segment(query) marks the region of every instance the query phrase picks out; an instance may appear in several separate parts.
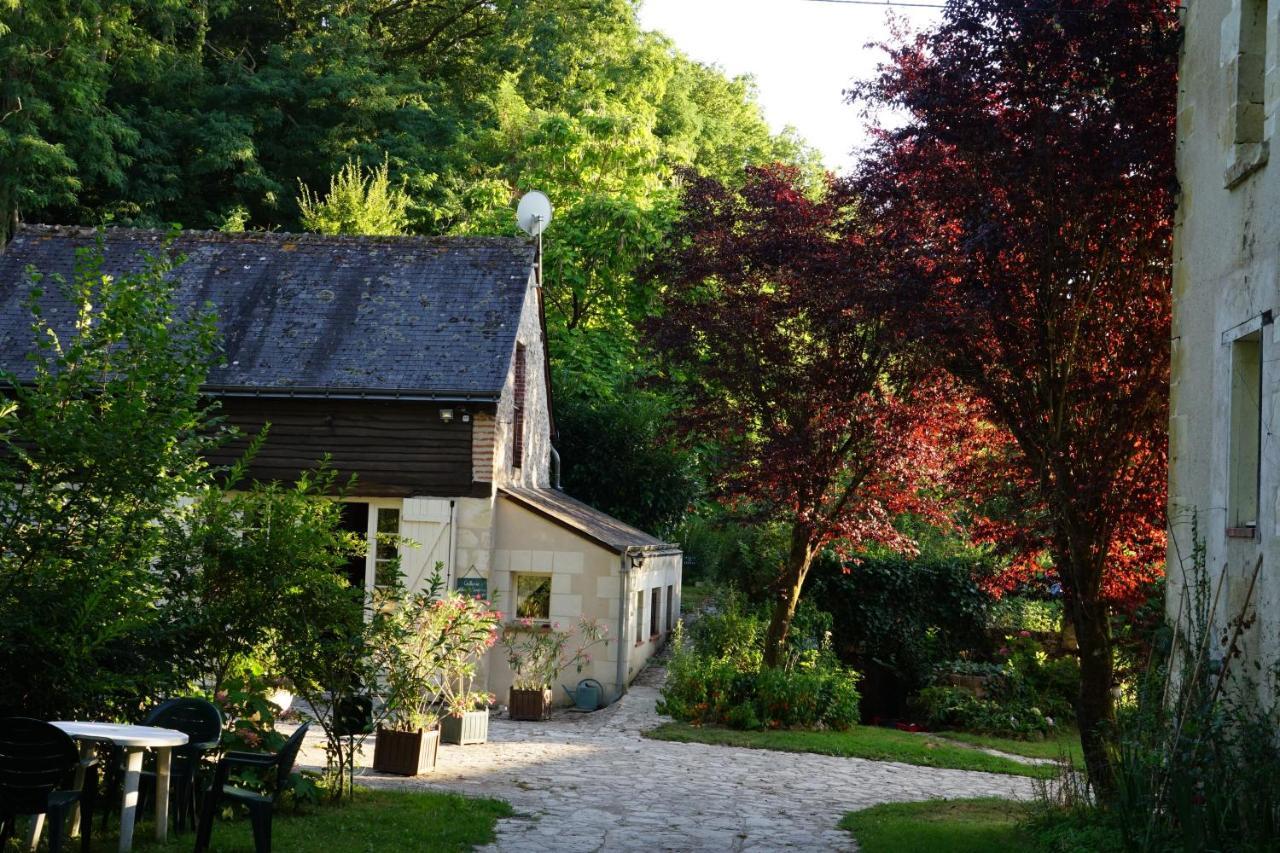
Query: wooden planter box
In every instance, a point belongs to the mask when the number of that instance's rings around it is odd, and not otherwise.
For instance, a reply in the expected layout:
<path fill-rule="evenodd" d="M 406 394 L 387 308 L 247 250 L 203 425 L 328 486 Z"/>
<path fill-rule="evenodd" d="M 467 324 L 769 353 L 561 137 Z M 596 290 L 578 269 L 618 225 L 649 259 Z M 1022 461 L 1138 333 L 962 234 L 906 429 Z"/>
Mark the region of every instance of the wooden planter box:
<path fill-rule="evenodd" d="M 540 690 L 519 690 L 511 688 L 509 694 L 509 715 L 511 720 L 538 721 L 547 720 L 549 713 L 553 699 L 553 693 L 550 689 Z"/>
<path fill-rule="evenodd" d="M 460 717 L 446 715 L 441 718 L 440 725 L 440 739 L 442 743 L 462 745 L 481 744 L 487 741 L 489 722 L 489 714 L 487 709 L 466 712 Z"/>
<path fill-rule="evenodd" d="M 415 776 L 435 769 L 440 734 L 438 730 L 407 732 L 390 730 L 379 727 L 376 733 L 373 766 L 375 771 L 405 776 Z"/>

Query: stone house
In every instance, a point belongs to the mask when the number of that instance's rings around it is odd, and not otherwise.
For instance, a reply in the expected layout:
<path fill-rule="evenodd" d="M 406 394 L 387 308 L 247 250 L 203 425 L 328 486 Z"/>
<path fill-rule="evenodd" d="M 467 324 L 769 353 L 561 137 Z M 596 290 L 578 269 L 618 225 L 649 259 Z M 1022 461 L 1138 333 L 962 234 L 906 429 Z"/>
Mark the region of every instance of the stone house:
<path fill-rule="evenodd" d="M 680 610 L 682 556 L 679 549 L 574 500 L 552 485 L 553 427 L 544 316 L 533 246 L 515 238 L 365 238 L 257 233 L 182 232 L 168 250 L 186 258 L 173 272 L 179 308 L 213 304 L 224 348 L 204 390 L 219 401 L 224 417 L 249 437 L 270 423 L 266 440 L 248 472 L 256 480 L 293 480 L 327 455 L 341 482 L 354 475 L 356 484 L 344 503 L 344 523 L 369 541 L 368 551 L 346 569 L 353 584 L 372 591 L 383 568 L 398 557 L 407 584 L 420 589 L 441 562 L 450 587 L 490 596 L 502 612 L 570 627 L 581 615 L 600 619 L 608 628 L 610 644 L 595 655 L 590 672 L 615 699 L 664 640 Z M 26 267 L 71 278 L 77 251 L 94 245 L 96 232 L 79 228 L 23 226 L 0 255 L 0 365 L 22 377 L 31 343 L 25 307 Z M 110 228 L 102 234 L 105 273 L 132 271 L 166 244 L 162 232 Z M 504 701 L 511 676 L 501 649 L 494 649 L 486 668 L 487 687 Z M 45 315 L 57 325 L 71 321 L 70 307 L 47 293 Z M 226 465 L 241 455 L 248 438 L 217 451 L 211 462 Z M 377 533 L 396 533 L 415 544 L 397 549 L 377 541 Z"/>
<path fill-rule="evenodd" d="M 1185 584 L 1182 567 L 1190 563 L 1196 540 L 1204 547 L 1209 580 L 1222 591 L 1215 618 L 1219 624 L 1244 612 L 1258 558 L 1263 560 L 1248 608 L 1259 618 L 1243 637 L 1245 652 L 1267 672 L 1280 661 L 1280 446 L 1275 430 L 1280 414 L 1280 338 L 1272 318 L 1280 306 L 1280 164 L 1268 164 L 1270 143 L 1277 136 L 1280 99 L 1280 2 L 1264 0 L 1219 0 L 1189 3 L 1184 12 L 1185 35 L 1179 81 L 1177 164 L 1181 194 L 1175 223 L 1172 338 L 1169 513 L 1171 532 L 1168 579 L 1170 617 L 1176 617 Z"/>

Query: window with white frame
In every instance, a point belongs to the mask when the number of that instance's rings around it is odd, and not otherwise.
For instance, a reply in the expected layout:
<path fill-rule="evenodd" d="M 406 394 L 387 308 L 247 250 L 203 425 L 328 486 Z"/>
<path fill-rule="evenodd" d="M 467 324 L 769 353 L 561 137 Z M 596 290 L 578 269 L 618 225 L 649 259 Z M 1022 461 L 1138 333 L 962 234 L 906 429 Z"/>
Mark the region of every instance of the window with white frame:
<path fill-rule="evenodd" d="M 666 589 L 666 621 L 665 628 L 667 633 L 671 632 L 674 626 L 674 585 L 668 585 Z"/>
<path fill-rule="evenodd" d="M 1263 331 L 1258 330 L 1237 339 L 1231 343 L 1231 384 L 1228 474 L 1228 529 L 1236 535 L 1252 536 L 1258 524 L 1262 421 L 1262 361 Z"/>
<path fill-rule="evenodd" d="M 515 605 L 515 615 L 521 619 L 528 619 L 538 622 L 546 622 L 550 620 L 550 602 L 552 579 L 550 574 L 530 574 L 523 573 L 514 575 Z"/>
<path fill-rule="evenodd" d="M 642 589 L 635 594 L 635 641 L 637 645 L 641 643 L 645 640 L 644 630 L 645 626 L 644 613 L 645 594 Z"/>
<path fill-rule="evenodd" d="M 661 607 L 661 587 L 653 587 L 650 593 L 650 612 L 649 616 L 650 638 L 655 638 L 659 636 L 660 617 Z"/>
<path fill-rule="evenodd" d="M 377 588 L 393 585 L 400 571 L 399 535 L 400 531 L 400 507 L 378 506 L 376 512 L 373 552 L 374 552 L 374 583 Z"/>

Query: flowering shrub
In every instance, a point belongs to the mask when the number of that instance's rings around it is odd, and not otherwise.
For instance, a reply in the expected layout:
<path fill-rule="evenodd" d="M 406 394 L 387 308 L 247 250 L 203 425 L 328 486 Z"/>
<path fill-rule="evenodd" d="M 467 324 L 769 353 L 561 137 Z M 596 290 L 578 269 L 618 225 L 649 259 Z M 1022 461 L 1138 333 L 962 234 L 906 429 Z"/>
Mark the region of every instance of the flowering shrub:
<path fill-rule="evenodd" d="M 507 659 L 514 676 L 513 687 L 518 690 L 540 690 L 550 688 L 561 673 L 573 666 L 580 674 L 591 662 L 590 650 L 598 645 L 608 645 L 607 628 L 597 620 L 582 617 L 577 626 L 578 643 L 576 649 L 570 652 L 570 642 L 575 632 L 561 629 L 558 622 L 550 626 L 539 625 L 528 618 L 503 627 L 500 641 L 507 653 Z"/>
<path fill-rule="evenodd" d="M 373 661 L 379 673 L 386 721 L 394 728 L 410 732 L 435 726 L 440 711 L 456 716 L 490 701 L 490 695 L 472 690 L 479 658 L 495 643 L 501 614 L 491 608 L 487 601 L 453 592 L 442 594 L 441 564 L 437 564 L 435 573 L 426 592 L 410 593 L 397 585 L 381 592 L 374 619 L 382 623 L 373 652 Z"/>

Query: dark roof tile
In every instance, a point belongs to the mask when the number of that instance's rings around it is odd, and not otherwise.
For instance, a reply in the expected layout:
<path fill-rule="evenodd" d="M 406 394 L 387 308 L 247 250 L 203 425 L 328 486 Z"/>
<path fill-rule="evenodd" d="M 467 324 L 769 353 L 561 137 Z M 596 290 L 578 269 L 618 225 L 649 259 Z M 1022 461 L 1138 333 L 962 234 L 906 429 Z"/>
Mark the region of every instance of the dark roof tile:
<path fill-rule="evenodd" d="M 187 259 L 174 271 L 180 308 L 212 303 L 218 311 L 225 360 L 209 377 L 210 388 L 270 394 L 348 393 L 375 396 L 465 396 L 497 398 L 507 374 L 533 260 L 533 248 L 518 238 L 340 237 L 270 233 L 180 232 L 168 250 Z M 98 233 L 90 229 L 50 226 L 23 226 L 0 256 L 0 366 L 29 379 L 30 318 L 22 303 L 27 290 L 26 267 L 71 278 L 77 250 L 94 245 Z M 102 232 L 105 272 L 122 274 L 140 269 L 146 256 L 164 250 L 166 232 L 108 228 Z M 45 315 L 60 329 L 69 328 L 71 307 L 52 288 L 46 288 Z"/>

